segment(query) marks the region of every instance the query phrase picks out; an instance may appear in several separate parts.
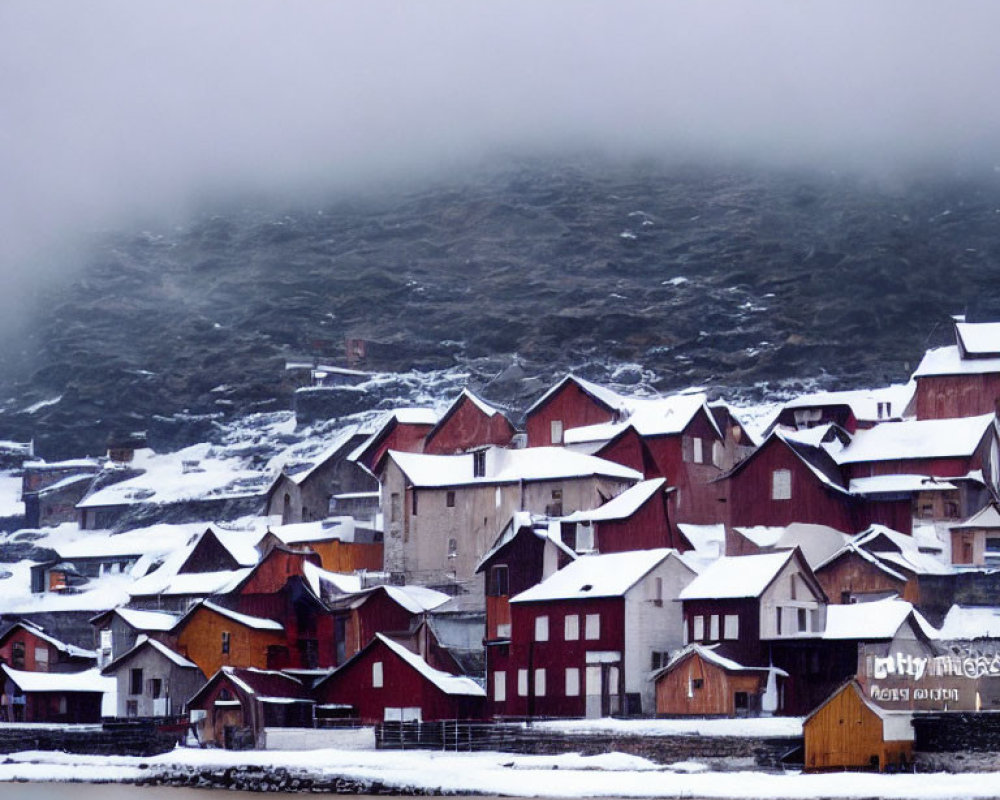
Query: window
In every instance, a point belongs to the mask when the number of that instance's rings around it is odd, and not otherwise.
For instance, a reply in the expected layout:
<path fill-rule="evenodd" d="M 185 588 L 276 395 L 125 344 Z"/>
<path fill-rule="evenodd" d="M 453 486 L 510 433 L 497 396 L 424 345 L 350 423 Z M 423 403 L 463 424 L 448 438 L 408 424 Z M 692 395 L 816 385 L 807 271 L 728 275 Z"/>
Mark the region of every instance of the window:
<path fill-rule="evenodd" d="M 456 504 L 456 494 L 454 490 L 448 490 L 446 493 L 446 507 L 450 508 L 454 508 Z"/>
<path fill-rule="evenodd" d="M 735 614 L 727 614 L 724 618 L 724 623 L 723 638 L 727 640 L 737 640 L 739 637 L 739 615 Z"/>
<path fill-rule="evenodd" d="M 105 628 L 100 631 L 100 649 L 105 650 L 112 650 L 113 640 L 112 630 L 109 628 Z"/>
<path fill-rule="evenodd" d="M 575 697 L 580 695 L 580 672 L 578 668 L 567 668 L 565 671 L 565 695 L 568 697 Z"/>
<path fill-rule="evenodd" d="M 383 674 L 383 662 L 377 661 L 372 663 L 372 688 L 382 688 L 384 679 Z"/>
<path fill-rule="evenodd" d="M 399 492 L 393 492 L 390 496 L 390 522 L 396 522 L 400 521 L 401 515 L 401 500 Z"/>
<path fill-rule="evenodd" d="M 789 576 L 789 583 L 790 599 L 794 600 L 797 599 L 797 576 L 793 574 Z"/>
<path fill-rule="evenodd" d="M 709 635 L 710 641 L 718 641 L 720 637 L 719 624 L 719 615 L 715 614 L 710 616 L 710 633 Z"/>
<path fill-rule="evenodd" d="M 511 623 L 505 623 L 496 625 L 496 635 L 498 639 L 510 639 L 511 635 Z"/>
<path fill-rule="evenodd" d="M 494 673 L 494 702 L 504 702 L 506 698 L 506 671 L 498 671 Z"/>
<path fill-rule="evenodd" d="M 488 595 L 494 597 L 509 596 L 508 569 L 507 565 L 498 565 L 491 568 Z"/>
<path fill-rule="evenodd" d="M 552 420 L 550 423 L 550 439 L 552 445 L 563 444 L 563 424 L 561 420 Z"/>
<path fill-rule="evenodd" d="M 495 508 L 499 509 L 501 506 L 503 497 L 501 489 L 498 485 L 495 489 Z"/>
<path fill-rule="evenodd" d="M 600 614 L 588 614 L 585 618 L 585 639 L 590 640 L 596 640 L 600 638 Z"/>
<path fill-rule="evenodd" d="M 546 514 L 549 516 L 561 516 L 563 512 L 563 493 L 561 489 L 555 489 L 551 491 L 551 501 L 546 508 Z M 579 542 L 577 549 L 579 549 Z"/>
<path fill-rule="evenodd" d="M 536 642 L 544 642 L 549 640 L 549 618 L 546 614 L 535 618 L 535 634 L 534 638 Z"/>
<path fill-rule="evenodd" d="M 448 543 L 448 550 L 447 557 L 450 559 L 456 559 L 458 555 L 457 538 L 449 538 Z"/>
<path fill-rule="evenodd" d="M 693 461 L 696 463 L 704 463 L 703 442 L 701 438 L 695 437 L 693 439 Z"/>
<path fill-rule="evenodd" d="M 12 663 L 11 666 L 15 669 L 25 669 L 25 657 L 26 649 L 24 641 L 16 641 L 12 643 L 11 656 Z"/>
<path fill-rule="evenodd" d="M 230 643 L 231 639 L 230 632 L 224 630 L 221 634 L 221 654 L 230 654 Z"/>
<path fill-rule="evenodd" d="M 567 615 L 564 620 L 564 639 L 567 641 L 574 641 L 579 639 L 579 615 Z"/>
<path fill-rule="evenodd" d="M 535 670 L 535 676 L 534 695 L 537 697 L 544 697 L 546 693 L 546 670 L 543 668 L 539 668 Z"/>
<path fill-rule="evenodd" d="M 126 700 L 126 716 L 129 717 L 133 717 L 133 718 L 138 716 L 138 702 L 135 700 Z"/>
<path fill-rule="evenodd" d="M 694 690 L 699 690 L 703 688 L 704 682 L 704 678 L 693 678 L 691 681 L 691 688 Z"/>
<path fill-rule="evenodd" d="M 418 492 L 414 487 L 411 491 L 411 514 L 416 516 L 418 512 Z"/>
<path fill-rule="evenodd" d="M 782 613 L 783 609 L 779 606 L 776 610 L 776 634 L 780 636 L 782 633 Z"/>
<path fill-rule="evenodd" d="M 809 613 L 808 609 L 801 608 L 797 609 L 798 625 L 798 630 L 800 633 L 805 632 L 809 632 L 810 628 L 809 621 Z"/>
<path fill-rule="evenodd" d="M 473 453 L 473 477 L 485 477 L 486 471 L 486 450 L 480 450 Z"/>
<path fill-rule="evenodd" d="M 521 697 L 527 697 L 528 693 L 528 669 L 518 669 L 518 695 Z"/>
<path fill-rule="evenodd" d="M 651 599 L 652 603 L 656 606 L 662 606 L 663 602 L 663 580 L 659 577 L 655 577 L 651 585 L 651 590 L 652 594 Z"/>
<path fill-rule="evenodd" d="M 791 500 L 791 470 L 783 469 L 772 471 L 772 483 L 771 500 Z"/>
<path fill-rule="evenodd" d="M 152 698 L 156 699 L 161 697 L 163 693 L 163 680 L 160 678 L 155 678 L 150 680 L 150 693 Z"/>
<path fill-rule="evenodd" d="M 574 549 L 578 552 L 591 551 L 595 549 L 594 538 L 594 528 L 589 522 L 576 524 L 576 539 Z"/>
<path fill-rule="evenodd" d="M 130 670 L 129 677 L 129 695 L 138 695 L 142 694 L 143 680 L 143 670 L 140 668 L 134 668 Z"/>
<path fill-rule="evenodd" d="M 693 627 L 692 640 L 696 642 L 704 641 L 704 617 L 701 615 L 697 615 L 693 617 Z"/>
<path fill-rule="evenodd" d="M 35 663 L 35 669 L 40 672 L 47 672 L 49 664 L 49 651 L 47 647 L 36 647 L 34 651 Z"/>

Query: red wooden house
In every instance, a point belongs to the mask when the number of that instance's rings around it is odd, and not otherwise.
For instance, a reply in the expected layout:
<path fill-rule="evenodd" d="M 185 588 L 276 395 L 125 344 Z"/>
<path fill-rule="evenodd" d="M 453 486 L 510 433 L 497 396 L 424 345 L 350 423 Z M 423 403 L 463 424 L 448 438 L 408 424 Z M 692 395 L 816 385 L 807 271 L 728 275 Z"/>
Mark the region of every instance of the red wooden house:
<path fill-rule="evenodd" d="M 423 453 L 449 454 L 467 451 L 474 448 L 491 445 L 508 446 L 516 433 L 516 429 L 501 409 L 487 403 L 466 388 L 451 405 L 437 423 L 427 434 L 424 440 Z"/>
<path fill-rule="evenodd" d="M 320 705 L 349 705 L 355 710 L 355 714 L 364 724 L 376 724 L 385 721 L 421 722 L 454 719 L 481 719 L 484 715 L 484 691 L 478 684 L 467 677 L 453 675 L 430 666 L 421 658 L 386 636 L 377 633 L 368 644 L 345 663 L 315 686 L 313 693 Z"/>
<path fill-rule="evenodd" d="M 341 665 L 362 649 L 379 633 L 398 638 L 412 637 L 419 625 L 430 611 L 449 601 L 449 596 L 441 592 L 417 586 L 392 586 L 382 585 L 330 600 L 327 604 L 332 615 L 333 635 L 332 640 L 335 658 L 334 664 Z"/>
<path fill-rule="evenodd" d="M 96 723 L 101 722 L 103 701 L 106 693 L 115 691 L 115 679 L 102 677 L 98 669 L 93 669 L 72 673 L 56 673 L 21 671 L 4 664 L 0 668 L 0 722 L 79 724 Z"/>
<path fill-rule="evenodd" d="M 595 717 L 616 714 L 653 713 L 652 669 L 666 661 L 668 653 L 682 645 L 681 613 L 675 597 L 696 576 L 673 549 L 660 549 L 580 557 L 539 584 L 511 598 L 511 642 L 488 649 L 487 676 L 491 715 L 520 717 L 549 716 Z"/>
<path fill-rule="evenodd" d="M 913 375 L 916 385 L 913 407 L 918 420 L 954 418 L 980 415 L 993 412 L 1000 393 L 1000 323 L 966 323 L 963 317 L 955 317 L 955 345 L 928 350 Z"/>
<path fill-rule="evenodd" d="M 95 666 L 97 658 L 96 652 L 63 642 L 48 634 L 40 627 L 28 622 L 22 621 L 14 624 L 0 636 L 0 664 L 6 664 L 17 670 L 36 672 L 56 672 L 63 673 L 83 671 Z"/>
<path fill-rule="evenodd" d="M 437 423 L 438 417 L 432 409 L 412 408 L 402 408 L 388 413 L 371 436 L 352 453 L 347 457 L 374 474 L 380 461 L 389 450 L 408 452 L 422 452 L 424 439 Z"/>
<path fill-rule="evenodd" d="M 627 399 L 610 390 L 573 375 L 567 375 L 526 410 L 525 425 L 529 447 L 564 444 L 563 434 L 566 430 L 583 426 L 620 421 L 628 414 Z"/>
<path fill-rule="evenodd" d="M 861 429 L 867 429 L 887 421 L 900 421 L 912 397 L 913 389 L 911 385 L 894 385 L 883 389 L 851 391 L 821 392 L 803 395 L 786 402 L 769 428 L 768 433 L 776 426 L 794 430 L 806 429 L 832 423 L 852 434 Z"/>
<path fill-rule="evenodd" d="M 723 479 L 728 485 L 727 520 L 730 526 L 766 526 L 783 527 L 795 522 L 822 524 L 844 531 L 855 532 L 878 522 L 905 532 L 912 530 L 910 494 L 873 498 L 850 492 L 836 458 L 848 439 L 847 435 L 834 426 L 823 426 L 796 433 L 776 428 L 753 455 L 736 465 Z M 727 552 L 739 552 L 735 546 L 730 550 L 727 544 Z"/>

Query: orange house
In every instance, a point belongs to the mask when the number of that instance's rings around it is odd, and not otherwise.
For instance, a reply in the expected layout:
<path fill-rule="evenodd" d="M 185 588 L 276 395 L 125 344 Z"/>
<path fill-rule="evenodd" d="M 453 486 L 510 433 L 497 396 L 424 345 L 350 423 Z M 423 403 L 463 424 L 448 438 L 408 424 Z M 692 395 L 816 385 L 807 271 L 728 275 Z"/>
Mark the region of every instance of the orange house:
<path fill-rule="evenodd" d="M 284 666 L 288 651 L 284 627 L 280 622 L 231 611 L 205 599 L 180 620 L 171 633 L 176 637 L 176 650 L 197 665 L 204 674 L 214 674 L 223 666 L 255 667 L 267 670 L 271 665 Z"/>

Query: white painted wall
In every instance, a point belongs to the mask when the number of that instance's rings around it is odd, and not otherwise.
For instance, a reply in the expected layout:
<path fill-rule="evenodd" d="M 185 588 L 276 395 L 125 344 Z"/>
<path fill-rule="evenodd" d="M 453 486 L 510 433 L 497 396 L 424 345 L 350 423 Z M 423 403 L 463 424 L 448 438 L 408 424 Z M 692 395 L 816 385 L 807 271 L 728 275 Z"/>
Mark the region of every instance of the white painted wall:
<path fill-rule="evenodd" d="M 364 727 L 355 729 L 337 728 L 321 729 L 301 728 L 265 728 L 260 735 L 260 747 L 269 750 L 310 750 L 330 748 L 345 750 L 373 750 L 376 746 L 374 727 Z"/>

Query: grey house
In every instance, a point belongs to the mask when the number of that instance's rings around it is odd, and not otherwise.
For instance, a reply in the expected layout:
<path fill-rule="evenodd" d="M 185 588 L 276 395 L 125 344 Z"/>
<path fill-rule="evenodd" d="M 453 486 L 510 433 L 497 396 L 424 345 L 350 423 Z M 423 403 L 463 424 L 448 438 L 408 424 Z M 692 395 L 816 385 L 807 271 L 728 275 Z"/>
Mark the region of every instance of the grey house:
<path fill-rule="evenodd" d="M 135 647 L 110 663 L 102 671 L 103 675 L 115 678 L 117 686 L 117 703 L 116 716 L 120 718 L 159 718 L 175 716 L 184 713 L 186 703 L 206 682 L 205 676 L 195 664 L 156 640 L 140 636 Z"/>

